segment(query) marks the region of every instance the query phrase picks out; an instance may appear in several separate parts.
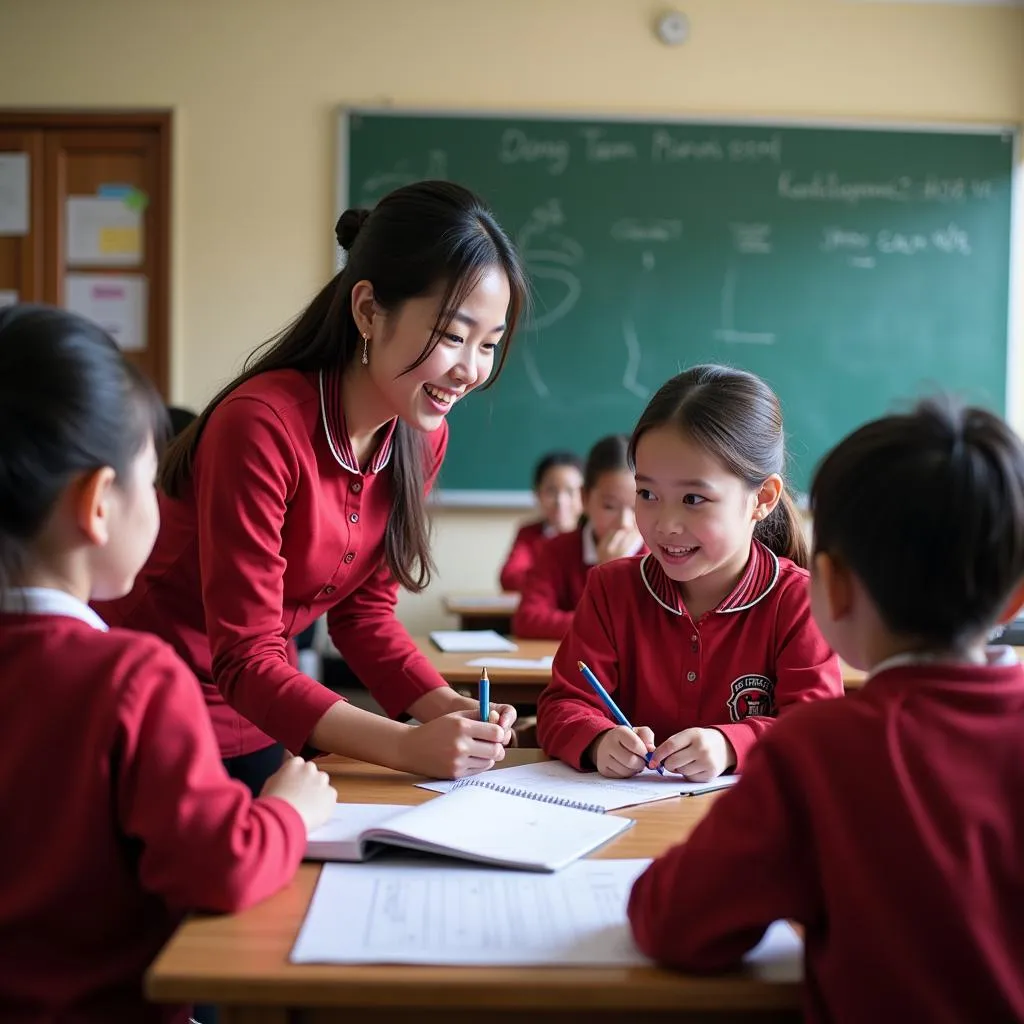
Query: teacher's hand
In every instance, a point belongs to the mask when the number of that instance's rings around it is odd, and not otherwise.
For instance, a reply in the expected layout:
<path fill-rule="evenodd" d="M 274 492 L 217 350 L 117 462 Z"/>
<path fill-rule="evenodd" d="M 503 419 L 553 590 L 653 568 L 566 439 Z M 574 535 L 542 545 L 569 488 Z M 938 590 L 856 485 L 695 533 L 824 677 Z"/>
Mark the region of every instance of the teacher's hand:
<path fill-rule="evenodd" d="M 407 713 L 419 722 L 429 722 L 441 716 L 456 712 L 469 712 L 479 718 L 480 701 L 458 694 L 452 687 L 445 686 L 434 689 L 425 694 L 407 708 Z M 489 720 L 498 724 L 502 730 L 501 744 L 508 746 L 512 739 L 512 728 L 517 718 L 516 710 L 513 705 L 491 702 Z"/>
<path fill-rule="evenodd" d="M 402 741 L 400 753 L 403 770 L 440 779 L 454 779 L 488 770 L 505 757 L 502 727 L 495 722 L 483 722 L 479 720 L 479 706 L 474 710 L 458 711 L 441 716 L 408 730 Z"/>

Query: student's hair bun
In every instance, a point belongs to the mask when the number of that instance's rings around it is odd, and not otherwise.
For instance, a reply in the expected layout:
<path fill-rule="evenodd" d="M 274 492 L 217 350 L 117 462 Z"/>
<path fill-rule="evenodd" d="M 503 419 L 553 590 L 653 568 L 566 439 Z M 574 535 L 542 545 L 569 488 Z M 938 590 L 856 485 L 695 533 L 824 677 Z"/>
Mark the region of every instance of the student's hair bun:
<path fill-rule="evenodd" d="M 338 243 L 346 252 L 350 251 L 363 225 L 369 216 L 370 210 L 363 208 L 349 208 L 341 215 L 336 225 L 336 236 Z"/>

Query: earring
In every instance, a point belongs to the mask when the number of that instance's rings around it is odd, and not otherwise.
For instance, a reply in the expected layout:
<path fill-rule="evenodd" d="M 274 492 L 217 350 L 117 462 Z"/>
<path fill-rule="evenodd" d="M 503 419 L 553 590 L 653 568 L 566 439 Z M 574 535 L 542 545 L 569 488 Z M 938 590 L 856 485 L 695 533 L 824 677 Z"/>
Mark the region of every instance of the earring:
<path fill-rule="evenodd" d="M 363 336 L 363 346 L 361 360 L 362 365 L 368 365 L 368 348 L 369 336 L 365 334 Z"/>

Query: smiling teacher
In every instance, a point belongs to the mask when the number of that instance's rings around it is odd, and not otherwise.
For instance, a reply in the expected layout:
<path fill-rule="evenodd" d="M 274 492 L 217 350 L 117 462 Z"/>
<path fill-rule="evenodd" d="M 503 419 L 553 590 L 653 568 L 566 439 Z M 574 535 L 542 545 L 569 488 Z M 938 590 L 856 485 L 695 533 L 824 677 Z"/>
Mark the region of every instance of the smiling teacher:
<path fill-rule="evenodd" d="M 99 609 L 111 624 L 155 633 L 172 644 L 201 681 L 228 771 L 256 790 L 281 761 L 282 750 L 332 752 L 436 777 L 455 777 L 490 767 L 502 755 L 516 714 L 511 706 L 493 705 L 490 723 L 479 720 L 479 704 L 452 691 L 419 651 L 394 614 L 398 585 L 420 592 L 432 573 L 426 497 L 444 458 L 451 406 L 500 371 L 527 294 L 526 276 L 508 238 L 476 196 L 453 183 L 423 182 L 393 191 L 372 210 L 346 210 L 337 224 L 337 239 L 348 254 L 347 264 L 283 333 L 254 354 L 243 373 L 215 397 L 191 428 L 173 442 L 160 473 L 162 525 L 155 549 L 129 596 Z M 404 724 L 354 707 L 289 663 L 286 642 L 325 613 L 334 644 L 391 717 L 405 712 L 421 725 Z"/>

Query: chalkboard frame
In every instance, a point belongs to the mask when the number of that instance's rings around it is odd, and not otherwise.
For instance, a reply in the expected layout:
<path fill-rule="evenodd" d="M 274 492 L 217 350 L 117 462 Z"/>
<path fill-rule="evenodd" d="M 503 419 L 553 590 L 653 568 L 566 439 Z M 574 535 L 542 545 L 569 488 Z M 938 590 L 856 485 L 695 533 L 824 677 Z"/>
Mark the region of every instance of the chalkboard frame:
<path fill-rule="evenodd" d="M 1007 336 L 1006 414 L 1011 423 L 1017 415 L 1024 419 L 1024 157 L 1022 153 L 1023 126 L 1001 122 L 951 121 L 911 121 L 862 118 L 813 118 L 658 112 L 613 112 L 598 114 L 591 110 L 551 110 L 423 107 L 363 104 L 338 106 L 335 145 L 335 218 L 350 206 L 349 155 L 349 126 L 351 117 L 483 118 L 501 120 L 593 121 L 597 125 L 611 123 L 668 124 L 700 126 L 853 130 L 1011 136 L 1012 143 L 1011 220 Z M 517 510 L 533 508 L 534 500 L 531 490 L 466 490 L 444 489 L 433 492 L 431 504 L 445 508 L 497 510 Z M 344 265 L 344 253 L 335 241 L 332 246 L 332 258 L 335 271 Z M 1024 423 L 1018 423 L 1017 428 L 1024 433 Z"/>

